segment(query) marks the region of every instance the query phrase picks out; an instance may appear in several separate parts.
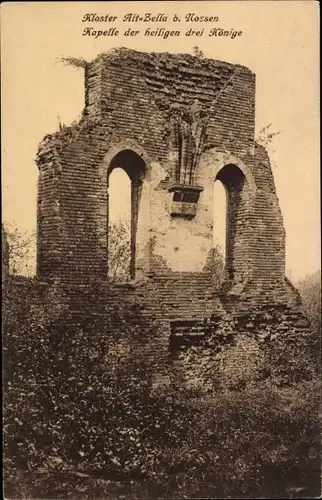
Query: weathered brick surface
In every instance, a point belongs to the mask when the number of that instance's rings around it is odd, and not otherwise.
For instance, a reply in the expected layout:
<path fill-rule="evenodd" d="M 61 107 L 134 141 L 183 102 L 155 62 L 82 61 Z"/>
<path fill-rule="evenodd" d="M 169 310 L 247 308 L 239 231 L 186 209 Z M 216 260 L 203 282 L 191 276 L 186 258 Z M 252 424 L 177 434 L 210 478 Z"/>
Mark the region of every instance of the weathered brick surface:
<path fill-rule="evenodd" d="M 193 352 L 203 352 L 204 359 L 214 354 L 214 332 L 225 332 L 232 317 L 236 319 L 234 333 L 240 332 L 238 319 L 242 314 L 259 316 L 268 307 L 276 311 L 272 324 L 281 332 L 278 310 L 296 311 L 300 304 L 298 295 L 285 278 L 285 233 L 270 164 L 266 151 L 254 142 L 255 98 L 255 75 L 245 67 L 186 55 L 146 54 L 124 49 L 117 49 L 101 55 L 87 65 L 85 73 L 85 108 L 80 122 L 44 139 L 40 145 L 37 160 L 39 169 L 38 205 L 38 277 L 43 280 L 55 279 L 75 287 L 71 319 L 86 317 L 86 304 L 80 300 L 79 286 L 92 282 L 101 282 L 104 290 L 97 295 L 96 314 L 110 314 L 114 304 L 123 300 L 125 308 L 136 302 L 147 322 L 142 327 L 142 336 L 150 323 L 156 324 L 159 331 L 151 354 L 161 371 L 168 365 L 171 341 L 185 343 L 189 335 L 198 346 L 186 357 L 186 349 L 174 355 L 178 367 L 185 360 L 190 367 L 204 365 Z M 107 283 L 108 259 L 108 175 L 115 166 L 122 166 L 132 180 L 132 274 L 137 284 L 127 288 L 118 288 Z M 216 178 L 222 182 L 227 192 L 227 247 L 225 279 L 220 288 L 214 283 L 209 264 L 213 243 L 213 185 Z M 297 323 L 302 313 L 290 313 L 282 323 L 286 329 Z M 87 314 L 96 313 L 92 304 Z"/>

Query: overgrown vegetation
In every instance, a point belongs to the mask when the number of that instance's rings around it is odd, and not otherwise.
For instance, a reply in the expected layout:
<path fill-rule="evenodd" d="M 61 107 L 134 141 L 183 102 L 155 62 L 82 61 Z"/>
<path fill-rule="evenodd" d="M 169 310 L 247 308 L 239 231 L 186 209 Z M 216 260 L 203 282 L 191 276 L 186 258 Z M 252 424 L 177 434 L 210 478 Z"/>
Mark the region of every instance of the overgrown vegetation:
<path fill-rule="evenodd" d="M 207 498 L 310 497 L 319 495 L 319 381 L 311 380 L 282 385 L 275 383 L 274 374 L 267 380 L 236 390 L 229 388 L 203 396 L 197 392 L 188 392 L 174 385 L 161 393 L 150 390 L 152 368 L 149 364 L 149 350 L 153 345 L 156 331 L 147 328 L 145 319 L 134 306 L 116 307 L 104 318 L 86 313 L 78 324 L 71 324 L 68 315 L 69 304 L 61 289 L 53 286 L 37 291 L 32 280 L 11 278 L 4 291 L 5 424 L 4 429 L 6 498 Z M 234 363 L 238 362 L 238 351 L 232 351 Z M 226 359 L 227 378 L 231 363 Z"/>
<path fill-rule="evenodd" d="M 255 139 L 255 141 L 258 145 L 262 146 L 269 151 L 270 155 L 270 161 L 272 169 L 276 169 L 278 166 L 274 158 L 276 152 L 274 148 L 274 144 L 275 138 L 283 132 L 282 130 L 273 131 L 271 127 L 272 127 L 272 123 L 269 124 L 261 128 L 258 135 Z"/>
<path fill-rule="evenodd" d="M 29 276 L 35 276 L 36 233 L 33 231 L 24 231 L 19 228 L 16 223 L 5 221 L 3 225 L 7 241 L 9 265 L 9 272 L 12 275 Z M 129 269 L 130 267 L 130 225 L 128 220 L 124 219 L 119 219 L 109 224 L 109 279 L 112 281 L 120 281 L 124 282 L 129 281 L 130 277 Z M 60 127 L 65 127 L 61 123 Z"/>
<path fill-rule="evenodd" d="M 9 273 L 15 275 L 33 276 L 35 264 L 34 266 L 36 247 L 36 235 L 34 231 L 24 230 L 26 231 L 21 230 L 15 222 L 4 222 L 3 227 L 5 233 L 9 263 Z"/>
<path fill-rule="evenodd" d="M 311 324 L 312 329 L 316 332 L 316 336 L 320 338 L 321 332 L 321 272 L 320 270 L 306 276 L 306 277 L 298 282 L 297 287 L 300 293 L 304 307 Z"/>
<path fill-rule="evenodd" d="M 85 69 L 88 63 L 83 57 L 63 56 L 59 56 L 57 59 L 57 63 L 61 63 L 66 66 L 71 66 L 77 68 L 81 68 Z"/>
<path fill-rule="evenodd" d="M 281 134 L 282 130 L 275 131 L 275 132 L 271 130 L 272 124 L 272 123 L 269 124 L 261 128 L 257 137 L 256 138 L 256 142 L 261 145 L 265 147 L 273 143 L 274 139 L 280 134 Z"/>
<path fill-rule="evenodd" d="M 130 280 L 130 275 L 131 243 L 130 222 L 126 219 L 118 219 L 115 221 L 109 223 L 108 239 L 109 239 L 108 249 L 109 255 L 109 279 L 114 282 L 116 281 L 125 282 Z"/>
<path fill-rule="evenodd" d="M 312 326 L 312 339 L 296 338 L 284 346 L 278 339 L 262 350 L 259 360 L 249 348 L 250 339 L 243 336 L 221 356 L 221 375 L 226 384 L 221 383 L 206 395 L 195 389 L 188 391 L 179 382 L 162 391 L 151 391 L 153 367 L 150 354 L 157 334 L 134 304 L 113 306 L 104 317 L 91 314 L 91 304 L 97 300 L 99 290 L 88 291 L 83 300 L 89 307 L 78 322 L 70 322 L 69 300 L 63 289 L 53 285 L 41 286 L 28 277 L 11 276 L 3 289 L 4 447 L 5 497 L 10 498 L 104 499 L 131 498 L 236 498 L 274 497 L 295 498 L 320 496 L 320 382 L 312 357 L 320 353 L 306 347 L 319 341 L 321 323 L 320 276 L 317 272 L 299 283 L 299 289 Z M 113 280 L 126 280 L 130 250 L 128 223 L 123 221 L 110 227 L 110 260 Z M 30 236 L 6 229 L 11 248 L 10 256 L 11 274 L 16 274 L 28 255 Z M 221 255 L 217 248 L 214 257 L 219 275 L 222 271 Z M 257 360 L 267 376 L 256 378 Z"/>

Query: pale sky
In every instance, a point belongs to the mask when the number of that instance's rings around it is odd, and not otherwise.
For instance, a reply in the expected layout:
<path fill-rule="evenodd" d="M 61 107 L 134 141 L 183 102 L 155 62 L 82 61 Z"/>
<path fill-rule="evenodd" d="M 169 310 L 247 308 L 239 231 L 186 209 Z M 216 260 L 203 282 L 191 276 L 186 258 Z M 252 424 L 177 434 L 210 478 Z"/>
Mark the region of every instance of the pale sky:
<path fill-rule="evenodd" d="M 3 219 L 16 222 L 22 229 L 36 229 L 36 194 L 37 168 L 34 161 L 39 143 L 45 135 L 57 131 L 59 118 L 65 124 L 69 124 L 79 116 L 84 105 L 84 70 L 64 66 L 56 61 L 59 55 L 81 57 L 90 60 L 103 51 L 122 46 L 143 51 L 192 53 L 196 44 L 207 57 L 242 64 L 256 73 L 256 131 L 271 123 L 274 131 L 282 130 L 269 150 L 276 165 L 273 172 L 287 235 L 287 269 L 294 281 L 320 268 L 319 152 L 319 40 L 318 3 L 313 1 L 277 1 L 149 2 L 9 2 L 1 5 L 2 105 L 2 144 L 3 162 L 2 169 Z M 147 13 L 167 15 L 168 21 L 157 24 L 140 22 L 125 23 L 121 20 L 126 13 Z M 142 34 L 148 27 L 180 30 L 181 36 L 176 38 L 146 37 Z M 87 25 L 99 30 L 114 27 L 120 31 L 118 36 L 95 37 L 81 35 Z M 86 13 L 119 16 L 115 23 L 85 23 L 81 20 Z M 242 35 L 234 39 L 207 35 L 212 27 L 242 31 Z M 214 23 L 184 22 L 184 14 L 219 16 L 219 21 Z M 190 28 L 205 31 L 203 36 L 186 37 L 185 33 Z M 141 31 L 136 37 L 124 37 L 123 32 L 129 27 Z M 180 18 L 181 22 L 172 23 L 174 13 Z"/>

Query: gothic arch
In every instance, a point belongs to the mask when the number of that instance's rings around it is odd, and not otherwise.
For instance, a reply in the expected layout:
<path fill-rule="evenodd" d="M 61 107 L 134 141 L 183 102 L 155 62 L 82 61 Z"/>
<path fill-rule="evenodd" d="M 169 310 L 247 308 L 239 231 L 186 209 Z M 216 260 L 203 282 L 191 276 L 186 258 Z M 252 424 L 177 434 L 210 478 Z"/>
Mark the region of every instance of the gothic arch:
<path fill-rule="evenodd" d="M 115 168 L 121 168 L 128 176 L 131 182 L 131 204 L 130 211 L 131 215 L 130 222 L 131 227 L 130 234 L 130 247 L 131 251 L 130 262 L 130 275 L 131 279 L 135 279 L 136 263 L 136 247 L 138 226 L 139 208 L 143 183 L 147 170 L 147 166 L 143 158 L 146 157 L 142 150 L 134 145 L 129 141 L 122 141 L 122 143 L 110 149 L 103 162 L 102 170 L 107 192 L 107 207 L 106 211 L 107 223 L 107 249 L 109 236 L 108 233 L 109 207 L 109 195 L 108 191 L 109 185 L 109 177 Z M 129 148 L 130 144 L 133 147 Z"/>
<path fill-rule="evenodd" d="M 100 167 L 100 174 L 104 177 L 107 171 L 110 167 L 112 161 L 117 155 L 123 151 L 128 150 L 134 153 L 143 160 L 146 169 L 145 176 L 147 177 L 150 173 L 151 166 L 151 162 L 148 155 L 144 149 L 137 142 L 130 139 L 121 139 L 118 141 L 112 142 L 109 147 L 107 152 L 104 157 Z"/>
<path fill-rule="evenodd" d="M 254 197 L 256 191 L 256 187 L 252 172 L 246 164 L 241 160 L 233 155 L 226 153 L 219 153 L 215 150 L 211 150 L 207 152 L 207 154 L 213 155 L 215 160 L 215 164 L 212 171 L 213 179 L 216 180 L 222 169 L 228 165 L 235 165 L 244 175 L 248 185 L 250 198 Z"/>
<path fill-rule="evenodd" d="M 214 156 L 210 156 L 208 162 L 215 163 L 211 173 L 213 182 L 220 181 L 225 189 L 226 193 L 226 243 L 225 266 L 227 279 L 236 282 L 244 282 L 248 279 L 250 272 L 250 253 L 252 217 L 252 207 L 256 189 L 253 176 L 250 170 L 243 162 L 231 155 L 227 154 L 219 154 L 216 152 Z"/>

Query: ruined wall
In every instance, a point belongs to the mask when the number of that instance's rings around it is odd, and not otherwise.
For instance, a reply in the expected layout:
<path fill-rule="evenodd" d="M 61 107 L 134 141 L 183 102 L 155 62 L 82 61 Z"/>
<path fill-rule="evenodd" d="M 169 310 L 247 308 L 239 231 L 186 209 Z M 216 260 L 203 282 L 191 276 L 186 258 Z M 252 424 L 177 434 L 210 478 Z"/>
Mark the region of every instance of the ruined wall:
<path fill-rule="evenodd" d="M 106 283 L 104 291 L 97 296 L 97 303 L 91 306 L 91 314 L 100 307 L 107 316 L 114 303 L 135 301 L 146 322 L 141 335 L 153 323 L 157 330 L 151 356 L 155 361 L 155 372 L 161 374 L 174 364 L 180 372 L 182 365 L 206 379 L 212 373 L 202 368 L 210 357 L 216 360 L 214 344 L 225 346 L 226 331 L 234 342 L 242 333 L 256 352 L 263 318 L 270 314 L 268 338 L 280 337 L 286 330 L 302 328 L 304 338 L 308 330 L 302 314 L 296 312 L 300 305 L 299 296 L 285 278 L 285 233 L 269 159 L 265 150 L 254 142 L 255 96 L 255 75 L 246 67 L 185 55 L 139 53 L 126 49 L 117 49 L 101 55 L 87 65 L 85 72 L 85 110 L 79 123 L 46 137 L 40 145 L 37 160 L 39 168 L 38 205 L 38 278 L 45 281 L 55 280 L 75 286 L 78 291 L 89 282 Z M 108 176 L 115 166 L 121 166 L 132 180 L 133 285 L 126 288 L 116 288 L 107 282 L 108 262 Z M 223 283 L 216 283 L 212 274 L 213 220 L 213 187 L 215 180 L 222 181 L 227 193 L 227 256 Z M 71 314 L 72 320 L 85 314 L 77 292 Z M 253 319 L 256 329 L 239 320 L 244 317 Z"/>
<path fill-rule="evenodd" d="M 40 147 L 37 161 L 40 169 L 38 205 L 39 235 L 39 276 L 105 279 L 107 274 L 107 178 L 112 159 L 122 151 L 131 151 L 133 164 L 143 159 L 145 169 L 137 210 L 138 214 L 136 233 L 136 261 L 137 275 L 167 272 L 200 272 L 204 269 L 212 244 L 213 204 L 213 182 L 218 177 L 225 185 L 225 176 L 220 176 L 220 170 L 231 164 L 241 169 L 244 185 L 237 199 L 228 183 L 231 209 L 235 211 L 236 224 L 230 224 L 232 248 L 231 267 L 236 269 L 236 280 L 243 281 L 250 275 L 278 275 L 282 278 L 284 271 L 284 232 L 269 163 L 264 153 L 254 143 L 255 75 L 245 67 L 185 55 L 143 54 L 120 48 L 100 56 L 86 67 L 86 92 L 84 117 L 79 124 L 46 138 Z"/>
<path fill-rule="evenodd" d="M 49 340 L 49 348 L 54 354 L 66 352 L 66 364 L 68 369 L 67 352 L 77 360 L 77 349 L 84 349 L 92 363 L 95 351 L 105 354 L 105 364 L 101 365 L 102 372 L 116 378 L 121 369 L 123 376 L 136 378 L 143 371 L 155 390 L 171 385 L 180 388 L 201 388 L 212 393 L 223 388 L 239 389 L 272 376 L 283 385 L 312 377 L 314 370 L 314 339 L 300 304 L 287 304 L 285 299 L 273 305 L 264 302 L 255 308 L 238 308 L 231 299 L 232 311 L 211 291 L 211 283 L 208 276 L 197 273 L 172 273 L 167 276 L 151 279 L 148 283 L 120 285 L 103 283 L 80 284 L 70 283 L 49 284 L 27 278 L 11 277 L 6 285 L 5 296 L 29 297 L 26 303 L 32 312 L 25 320 L 41 325 L 42 334 Z M 86 338 L 91 349 L 86 349 Z"/>

